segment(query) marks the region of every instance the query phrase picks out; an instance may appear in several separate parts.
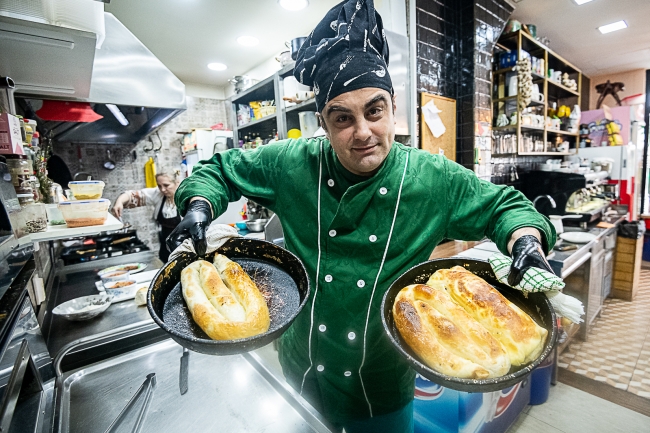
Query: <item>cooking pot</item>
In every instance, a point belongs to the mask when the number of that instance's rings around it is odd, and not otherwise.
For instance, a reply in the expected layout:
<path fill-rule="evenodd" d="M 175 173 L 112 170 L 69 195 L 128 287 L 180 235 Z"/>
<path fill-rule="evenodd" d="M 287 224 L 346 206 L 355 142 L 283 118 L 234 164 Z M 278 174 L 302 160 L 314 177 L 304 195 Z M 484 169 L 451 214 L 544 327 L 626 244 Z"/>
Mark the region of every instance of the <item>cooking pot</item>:
<path fill-rule="evenodd" d="M 234 84 L 235 93 L 240 93 L 256 84 L 256 80 L 253 79 L 247 76 L 235 76 L 227 81 Z"/>
<path fill-rule="evenodd" d="M 296 60 L 298 52 L 303 43 L 305 42 L 307 38 L 305 37 L 300 37 L 292 39 L 289 43 L 288 41 L 284 44 L 291 50 L 291 59 Z"/>

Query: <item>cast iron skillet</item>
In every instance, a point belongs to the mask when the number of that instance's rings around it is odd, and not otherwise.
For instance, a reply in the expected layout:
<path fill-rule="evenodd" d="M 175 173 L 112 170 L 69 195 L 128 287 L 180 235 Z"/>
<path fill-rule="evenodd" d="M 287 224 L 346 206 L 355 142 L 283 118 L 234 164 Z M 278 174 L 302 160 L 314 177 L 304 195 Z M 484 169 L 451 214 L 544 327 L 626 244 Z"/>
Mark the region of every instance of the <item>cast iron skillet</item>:
<path fill-rule="evenodd" d="M 237 354 L 254 350 L 267 344 L 279 337 L 290 325 L 304 306 L 309 296 L 309 282 L 306 271 L 301 261 L 290 252 L 270 242 L 247 238 L 235 238 L 230 240 L 220 248 L 218 252 L 239 263 L 254 281 L 267 300 L 271 321 L 269 330 L 262 334 L 244 339 L 220 341 L 210 339 L 194 322 L 182 296 L 180 280 L 181 271 L 198 258 L 186 252 L 160 269 L 151 283 L 147 295 L 147 307 L 154 321 L 180 345 L 196 352 L 213 355 L 226 355 Z M 214 253 L 206 255 L 205 260 L 212 261 Z"/>
<path fill-rule="evenodd" d="M 381 308 L 383 326 L 390 340 L 399 352 L 416 372 L 430 381 L 451 389 L 468 392 L 486 392 L 497 391 L 512 386 L 526 378 L 552 351 L 557 337 L 557 324 L 555 312 L 546 296 L 542 293 L 532 293 L 525 297 L 523 293 L 498 282 L 488 262 L 470 259 L 437 259 L 419 264 L 407 271 L 394 281 L 383 297 Z M 456 266 L 462 266 L 485 280 L 495 288 L 508 299 L 532 317 L 537 324 L 547 329 L 548 334 L 544 349 L 540 356 L 533 362 L 522 367 L 513 367 L 509 373 L 501 377 L 485 379 L 463 379 L 445 375 L 427 367 L 403 340 L 393 321 L 392 309 L 395 298 L 400 290 L 410 284 L 424 284 L 436 270 L 450 268 Z"/>

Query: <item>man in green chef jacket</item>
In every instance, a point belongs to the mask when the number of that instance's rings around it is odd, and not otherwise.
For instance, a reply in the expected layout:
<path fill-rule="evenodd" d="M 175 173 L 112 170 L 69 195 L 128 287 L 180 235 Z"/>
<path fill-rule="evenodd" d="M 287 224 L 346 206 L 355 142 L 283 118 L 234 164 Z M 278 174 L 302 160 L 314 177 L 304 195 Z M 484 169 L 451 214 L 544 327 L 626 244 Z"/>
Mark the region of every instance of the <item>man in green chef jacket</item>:
<path fill-rule="evenodd" d="M 551 271 L 543 253 L 555 244 L 555 232 L 547 219 L 518 191 L 478 179 L 474 173 L 443 157 L 395 143 L 395 101 L 388 69 L 388 48 L 381 19 L 370 0 L 349 0 L 332 8 L 300 49 L 294 73 L 299 82 L 313 87 L 320 119 L 327 138 L 285 140 L 250 151 L 235 149 L 223 152 L 195 166 L 192 175 L 181 183 L 174 199 L 184 219 L 167 241 L 171 249 L 190 236 L 200 256 L 206 251 L 205 228 L 233 202 L 243 195 L 277 213 L 283 225 L 286 247 L 305 263 L 312 289 L 309 302 L 279 342 L 279 356 L 287 381 L 339 429 L 344 427 L 347 432 L 413 432 L 414 373 L 386 338 L 381 324 L 380 303 L 390 283 L 410 267 L 427 260 L 433 248 L 445 238 L 468 240 L 492 239 L 502 252 L 513 255 L 513 264 L 509 283 L 514 286 L 531 266 Z"/>

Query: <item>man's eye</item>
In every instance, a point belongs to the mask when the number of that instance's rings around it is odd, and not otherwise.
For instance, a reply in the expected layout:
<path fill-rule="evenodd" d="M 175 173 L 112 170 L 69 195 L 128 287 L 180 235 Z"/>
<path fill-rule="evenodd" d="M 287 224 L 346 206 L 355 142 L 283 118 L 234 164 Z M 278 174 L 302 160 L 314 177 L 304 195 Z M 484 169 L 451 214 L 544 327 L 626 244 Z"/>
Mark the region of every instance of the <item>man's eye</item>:
<path fill-rule="evenodd" d="M 381 108 L 377 107 L 369 110 L 369 115 L 372 116 L 377 116 L 381 115 L 382 111 L 383 111 Z"/>
<path fill-rule="evenodd" d="M 348 116 L 340 116 L 335 120 L 340 123 L 341 123 L 345 122 L 349 120 Z"/>

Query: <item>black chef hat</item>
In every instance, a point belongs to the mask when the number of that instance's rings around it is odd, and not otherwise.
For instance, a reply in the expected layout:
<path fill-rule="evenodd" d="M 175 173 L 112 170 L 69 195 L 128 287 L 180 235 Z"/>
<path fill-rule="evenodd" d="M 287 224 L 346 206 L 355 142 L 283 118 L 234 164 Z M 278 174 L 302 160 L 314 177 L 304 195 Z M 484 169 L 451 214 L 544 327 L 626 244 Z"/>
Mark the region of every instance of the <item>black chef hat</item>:
<path fill-rule="evenodd" d="M 331 9 L 311 33 L 298 52 L 294 74 L 295 78 L 302 84 L 312 87 L 316 96 L 317 111 L 322 111 L 328 101 L 343 93 L 363 88 L 374 87 L 393 93 L 392 81 L 388 72 L 389 51 L 380 15 L 375 10 L 373 0 L 346 0 Z"/>

